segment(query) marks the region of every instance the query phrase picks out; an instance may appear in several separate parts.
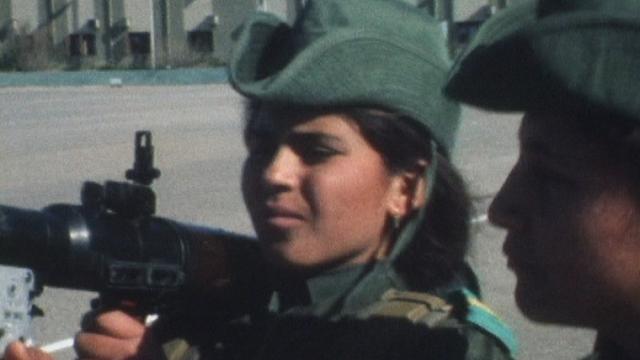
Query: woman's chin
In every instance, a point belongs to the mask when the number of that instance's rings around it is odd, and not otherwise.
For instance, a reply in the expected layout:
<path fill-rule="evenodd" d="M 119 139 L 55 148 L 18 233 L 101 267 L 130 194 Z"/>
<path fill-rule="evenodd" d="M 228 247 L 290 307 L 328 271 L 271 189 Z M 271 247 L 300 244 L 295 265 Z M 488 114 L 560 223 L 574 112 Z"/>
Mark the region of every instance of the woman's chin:
<path fill-rule="evenodd" d="M 263 247 L 263 253 L 265 258 L 273 267 L 294 272 L 308 272 L 319 266 L 316 262 L 312 261 L 307 254 L 301 253 L 287 245 L 279 243 L 280 244 L 270 244 Z"/>
<path fill-rule="evenodd" d="M 543 323 L 557 323 L 559 317 L 557 312 L 564 310 L 562 309 L 558 309 L 558 304 L 554 304 L 552 300 L 556 297 L 545 292 L 543 287 L 539 286 L 533 286 L 520 279 L 519 278 L 514 293 L 514 295 L 516 304 L 521 312 L 530 320 Z"/>

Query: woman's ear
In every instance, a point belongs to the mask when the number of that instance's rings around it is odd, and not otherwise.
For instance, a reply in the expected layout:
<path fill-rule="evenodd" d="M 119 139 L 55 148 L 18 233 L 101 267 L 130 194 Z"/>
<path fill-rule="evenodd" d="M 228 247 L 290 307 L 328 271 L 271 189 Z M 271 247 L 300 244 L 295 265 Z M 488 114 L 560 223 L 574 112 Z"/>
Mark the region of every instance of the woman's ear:
<path fill-rule="evenodd" d="M 426 160 L 420 159 L 410 170 L 404 170 L 392 177 L 390 189 L 390 197 L 388 207 L 389 212 L 392 217 L 401 218 L 426 205 L 427 187 L 427 180 L 425 177 L 426 170 L 429 164 Z"/>
<path fill-rule="evenodd" d="M 422 159 L 417 162 L 416 167 L 415 178 L 413 190 L 412 206 L 412 210 L 419 209 L 426 206 L 428 193 L 427 188 L 433 184 L 428 184 L 429 179 L 426 178 L 427 168 L 432 165 L 426 160 Z"/>

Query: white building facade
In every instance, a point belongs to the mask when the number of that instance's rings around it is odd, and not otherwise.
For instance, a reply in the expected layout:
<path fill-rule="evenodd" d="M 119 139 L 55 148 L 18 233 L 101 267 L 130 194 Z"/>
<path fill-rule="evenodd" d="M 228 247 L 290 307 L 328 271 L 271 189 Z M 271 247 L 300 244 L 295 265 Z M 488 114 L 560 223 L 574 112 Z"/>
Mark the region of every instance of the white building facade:
<path fill-rule="evenodd" d="M 303 0 L 0 0 L 0 42 L 13 35 L 17 35 L 46 38 L 51 48 L 72 60 L 117 64 L 124 61 L 139 62 L 141 66 L 165 66 L 180 65 L 194 58 L 214 58 L 222 62 L 228 61 L 231 45 L 230 34 L 252 10 L 261 9 L 273 12 L 286 19 L 292 19 Z"/>
<path fill-rule="evenodd" d="M 0 0 L 0 44 L 13 36 L 21 36 L 26 44 L 37 50 L 55 54 L 64 61 L 74 64 L 139 66 L 144 67 L 165 67 L 199 64 L 223 63 L 228 61 L 232 44 L 231 34 L 252 10 L 270 11 L 291 22 L 306 0 Z M 471 16 L 480 8 L 489 6 L 493 9 L 506 5 L 508 0 L 404 0 L 416 5 L 426 7 L 445 25 L 443 29 L 448 32 L 455 21 Z"/>

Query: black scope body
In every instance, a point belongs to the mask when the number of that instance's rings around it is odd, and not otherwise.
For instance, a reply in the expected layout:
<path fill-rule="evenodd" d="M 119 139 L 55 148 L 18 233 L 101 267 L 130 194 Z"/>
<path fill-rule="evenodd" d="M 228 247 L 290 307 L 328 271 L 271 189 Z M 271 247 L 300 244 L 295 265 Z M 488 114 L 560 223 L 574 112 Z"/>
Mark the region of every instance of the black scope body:
<path fill-rule="evenodd" d="M 83 205 L 52 204 L 39 211 L 0 205 L 0 263 L 33 269 L 41 285 L 96 291 L 133 291 L 144 292 L 159 289 L 166 291 L 177 290 L 185 284 L 184 266 L 187 260 L 188 248 L 185 242 L 185 229 L 176 222 L 152 216 L 135 219 L 124 217 L 120 214 L 106 211 L 96 211 Z"/>
<path fill-rule="evenodd" d="M 83 184 L 80 204 L 53 204 L 37 210 L 0 205 L 0 264 L 31 269 L 35 274 L 38 294 L 45 286 L 100 292 L 100 301 L 107 306 L 120 306 L 123 300 L 132 300 L 140 312 L 172 310 L 187 302 L 192 306 L 199 300 L 205 307 L 210 306 L 210 299 L 222 305 L 220 309 L 231 312 L 240 311 L 264 302 L 269 292 L 265 266 L 256 243 L 253 239 L 221 230 L 194 226 L 155 216 L 155 194 L 149 185 L 161 172 L 153 167 L 153 149 L 150 131 L 136 132 L 134 167 L 125 173 L 130 182 L 107 181 L 103 184 L 88 181 Z"/>

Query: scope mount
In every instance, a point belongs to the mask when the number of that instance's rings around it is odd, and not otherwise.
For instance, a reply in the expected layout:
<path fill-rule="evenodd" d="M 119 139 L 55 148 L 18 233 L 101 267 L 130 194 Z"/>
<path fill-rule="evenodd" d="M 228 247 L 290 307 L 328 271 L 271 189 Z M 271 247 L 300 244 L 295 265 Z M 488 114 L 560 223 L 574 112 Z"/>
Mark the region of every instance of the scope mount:
<path fill-rule="evenodd" d="M 159 177 L 161 173 L 159 169 L 153 167 L 153 149 L 151 132 L 147 130 L 136 131 L 135 138 L 135 151 L 133 168 L 126 171 L 125 174 L 126 179 L 130 180 L 138 184 L 149 186 L 153 181 Z"/>

